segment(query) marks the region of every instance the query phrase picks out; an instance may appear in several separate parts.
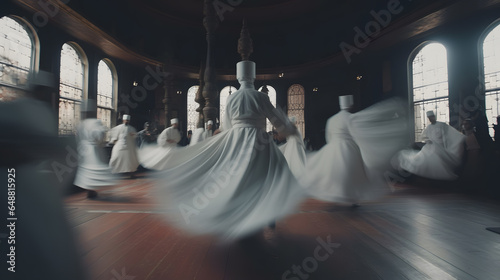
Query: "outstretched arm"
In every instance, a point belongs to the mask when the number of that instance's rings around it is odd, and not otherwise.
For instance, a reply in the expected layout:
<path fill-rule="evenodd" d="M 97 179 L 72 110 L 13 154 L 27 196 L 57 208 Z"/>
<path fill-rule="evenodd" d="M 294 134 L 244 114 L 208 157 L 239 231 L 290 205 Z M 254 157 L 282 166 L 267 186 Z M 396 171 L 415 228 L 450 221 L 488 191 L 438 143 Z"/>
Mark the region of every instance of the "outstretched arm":
<path fill-rule="evenodd" d="M 279 108 L 275 108 L 271 103 L 268 96 L 263 95 L 260 103 L 262 107 L 262 110 L 264 114 L 270 121 L 276 129 L 280 136 L 286 137 L 297 132 L 297 128 L 291 123 L 289 119 L 283 111 Z"/>

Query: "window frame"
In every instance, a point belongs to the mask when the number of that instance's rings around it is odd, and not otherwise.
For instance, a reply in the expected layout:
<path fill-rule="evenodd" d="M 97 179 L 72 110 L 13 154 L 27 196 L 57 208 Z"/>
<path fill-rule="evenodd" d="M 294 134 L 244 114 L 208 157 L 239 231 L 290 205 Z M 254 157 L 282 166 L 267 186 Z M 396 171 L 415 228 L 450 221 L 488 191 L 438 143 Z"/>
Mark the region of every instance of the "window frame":
<path fill-rule="evenodd" d="M 500 27 L 500 17 L 486 27 L 481 34 L 478 40 L 478 62 L 479 84 L 479 91 L 474 93 L 483 101 L 482 104 L 488 123 L 492 122 L 492 126 L 488 124 L 488 128 L 490 136 L 493 137 L 494 132 L 493 125 L 496 119 L 488 119 L 487 108 L 486 100 L 489 92 L 499 92 L 498 94 L 500 95 L 500 87 L 489 89 L 486 88 L 485 58 L 484 57 L 484 42 L 493 30 Z M 499 117 L 500 115 L 500 108 L 499 110 Z"/>
<path fill-rule="evenodd" d="M 415 112 L 414 108 L 415 106 L 414 95 L 413 66 L 413 62 L 418 54 L 427 46 L 431 44 L 439 44 L 445 48 L 446 54 L 446 67 L 448 88 L 448 92 L 446 96 L 427 99 L 419 100 L 418 103 L 423 103 L 427 101 L 431 101 L 443 99 L 447 99 L 448 103 L 448 114 L 449 118 L 451 117 L 449 110 L 449 101 L 450 97 L 449 86 L 450 88 L 449 79 L 449 54 L 447 46 L 443 43 L 438 41 L 430 40 L 421 43 L 413 49 L 408 58 L 407 64 L 408 82 L 408 101 L 410 115 L 413 117 L 409 119 L 409 127 L 411 130 L 411 141 L 415 142 L 418 137 L 415 132 L 416 127 L 415 122 Z M 451 120 L 448 118 L 447 123 Z"/>
<path fill-rule="evenodd" d="M 58 101 L 58 135 L 62 137 L 67 136 L 71 136 L 71 134 L 61 134 L 60 131 L 59 121 L 60 117 L 60 108 L 59 104 L 62 99 L 66 100 L 70 100 L 74 102 L 84 102 L 88 100 L 88 86 L 89 74 L 88 76 L 89 69 L 89 65 L 87 56 L 83 49 L 75 41 L 69 41 L 62 44 L 60 48 L 59 55 L 59 66 Z M 76 51 L 79 56 L 82 63 L 83 78 L 82 85 L 82 100 L 76 100 L 72 98 L 62 97 L 60 93 L 61 80 L 60 76 L 61 70 L 61 65 L 62 51 L 65 44 L 69 45 L 71 47 Z"/>
<path fill-rule="evenodd" d="M 102 58 L 97 64 L 97 72 L 96 91 L 97 89 L 96 96 L 96 104 L 97 108 L 111 110 L 110 123 L 109 130 L 116 125 L 116 119 L 118 104 L 118 76 L 116 68 L 113 62 L 108 58 Z M 99 97 L 98 87 L 99 79 L 99 65 L 101 61 L 105 63 L 108 67 L 111 73 L 112 77 L 112 107 L 107 107 L 99 106 L 97 102 Z"/>
<path fill-rule="evenodd" d="M 23 18 L 15 15 L 10 14 L 0 17 L 0 19 L 5 17 L 9 18 L 13 20 L 23 27 L 27 34 L 30 39 L 31 45 L 31 50 L 30 65 L 28 71 L 28 77 L 32 76 L 33 74 L 38 72 L 39 68 L 40 47 L 40 43 L 38 35 L 36 31 L 32 25 L 27 21 Z M 25 91 L 29 89 L 29 84 L 26 84 L 26 86 L 20 86 L 2 82 L 0 80 L 0 86 Z"/>

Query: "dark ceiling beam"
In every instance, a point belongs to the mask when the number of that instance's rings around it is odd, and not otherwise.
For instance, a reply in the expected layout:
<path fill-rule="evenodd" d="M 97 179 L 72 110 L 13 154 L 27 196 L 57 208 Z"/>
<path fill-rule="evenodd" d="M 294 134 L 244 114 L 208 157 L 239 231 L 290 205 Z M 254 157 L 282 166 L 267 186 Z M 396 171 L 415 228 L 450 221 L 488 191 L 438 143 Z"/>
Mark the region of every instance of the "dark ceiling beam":
<path fill-rule="evenodd" d="M 479 1 L 463 0 L 459 1 L 453 0 L 438 1 L 420 10 L 395 21 L 380 32 L 380 34 L 362 51 L 367 52 L 371 52 L 383 49 L 417 36 L 427 33 L 444 24 L 459 20 L 474 13 L 491 8 L 500 6 L 500 0 L 491 0 Z M 260 74 L 258 78 L 262 80 L 271 79 L 276 79 L 279 73 L 285 73 L 284 78 L 294 78 L 303 76 L 315 70 L 321 69 L 333 65 L 337 65 L 342 62 L 347 63 L 342 51 L 320 60 L 317 60 L 295 66 L 291 66 L 279 68 L 258 69 Z M 224 70 L 220 70 L 219 73 L 231 73 L 229 69 Z M 229 75 L 226 77 L 232 79 L 235 75 Z"/>
<path fill-rule="evenodd" d="M 95 46 L 111 57 L 113 57 L 136 65 L 147 66 L 145 65 L 162 66 L 161 62 L 146 57 L 131 50 L 90 22 L 82 16 L 61 2 L 56 0 L 48 0 L 44 1 L 36 0 L 11 0 L 16 4 L 33 13 L 42 12 L 49 14 L 39 3 L 45 3 L 46 6 L 51 5 L 52 11 L 48 17 L 55 25 L 64 30 L 78 39 Z"/>
<path fill-rule="evenodd" d="M 500 0 L 489 0 L 473 1 L 469 0 L 453 1 L 438 1 L 434 4 L 438 5 L 442 2 L 446 2 L 444 6 L 431 12 L 426 9 L 424 12 L 401 19 L 395 27 L 396 28 L 387 28 L 381 36 L 380 40 L 374 40 L 370 46 L 370 50 L 379 50 L 388 46 L 396 44 L 405 40 L 431 32 L 440 26 L 461 20 L 464 18 L 488 9 L 500 7 Z"/>
<path fill-rule="evenodd" d="M 473 13 L 499 6 L 500 0 L 483 0 L 479 1 L 467 0 L 456 1 L 448 0 L 435 2 L 413 13 L 407 15 L 390 23 L 386 28 L 382 29 L 380 33 L 362 52 L 366 53 L 383 49 L 417 36 L 428 33 L 434 29 L 444 24 L 459 20 Z M 59 27 L 79 39 L 102 49 L 107 55 L 138 65 L 148 65 L 163 66 L 166 71 L 173 72 L 179 77 L 199 79 L 199 68 L 195 67 L 178 65 L 165 65 L 161 62 L 144 56 L 131 50 L 93 24 L 73 10 L 59 1 L 53 0 L 46 0 L 61 11 L 49 19 Z M 343 62 L 346 63 L 344 55 L 340 50 L 336 53 L 321 60 L 316 60 L 299 65 L 275 68 L 258 68 L 259 73 L 256 78 L 260 80 L 276 79 L 279 73 L 285 73 L 284 78 L 291 79 L 304 76 L 313 71 Z M 11 0 L 33 13 L 41 10 L 38 0 Z M 235 67 L 231 69 L 217 69 L 217 80 L 235 81 Z"/>

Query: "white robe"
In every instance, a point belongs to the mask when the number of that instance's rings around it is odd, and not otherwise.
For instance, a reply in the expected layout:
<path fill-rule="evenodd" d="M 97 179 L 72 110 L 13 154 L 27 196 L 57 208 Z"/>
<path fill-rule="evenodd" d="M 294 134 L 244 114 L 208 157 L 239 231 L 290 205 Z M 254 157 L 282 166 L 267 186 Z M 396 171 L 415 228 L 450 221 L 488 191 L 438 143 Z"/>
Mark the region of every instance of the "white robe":
<path fill-rule="evenodd" d="M 205 129 L 201 127 L 197 128 L 196 128 L 193 133 L 191 138 L 190 143 L 191 146 L 196 144 L 204 140 L 204 135 Z"/>
<path fill-rule="evenodd" d="M 157 137 L 157 142 L 160 147 L 168 148 L 170 149 L 176 147 L 178 142 L 181 140 L 181 136 L 179 130 L 171 126 L 163 130 L 161 134 Z M 169 142 L 169 140 L 174 141 L 173 143 Z"/>
<path fill-rule="evenodd" d="M 222 132 L 196 145 L 175 150 L 167 162 L 166 170 L 159 175 L 157 191 L 153 196 L 158 199 L 170 222 L 192 234 L 215 234 L 223 241 L 231 241 L 263 228 L 276 220 L 293 213 L 304 196 L 304 192 L 288 167 L 285 159 L 265 130 L 266 117 L 286 135 L 295 131 L 285 114 L 276 110 L 270 102 L 268 96 L 255 90 L 252 83 L 242 87 L 228 98 Z"/>
<path fill-rule="evenodd" d="M 208 138 L 213 136 L 213 131 L 211 130 L 205 130 L 203 134 L 203 138 L 205 138 L 202 140 L 206 140 Z"/>
<path fill-rule="evenodd" d="M 300 178 L 305 170 L 306 162 L 306 157 L 304 141 L 303 141 L 301 133 L 297 129 L 297 132 L 291 135 L 286 138 L 286 143 L 278 146 L 280 150 L 283 154 L 286 159 L 290 169 L 296 178 Z"/>
<path fill-rule="evenodd" d="M 189 145 L 194 145 L 205 140 L 210 137 L 214 135 L 213 134 L 212 130 L 206 130 L 203 128 L 196 128 L 194 132 Z"/>
<path fill-rule="evenodd" d="M 387 173 L 392 171 L 390 164 L 391 157 L 407 144 L 407 120 L 400 110 L 405 107 L 396 99 L 390 99 L 374 105 L 353 115 L 344 109 L 328 119 L 326 126 L 326 140 L 327 144 L 318 151 L 307 154 L 306 171 L 300 179 L 301 183 L 305 186 L 312 197 L 322 200 L 334 202 L 355 203 L 363 201 L 376 199 L 392 190 L 385 178 Z"/>
<path fill-rule="evenodd" d="M 110 132 L 111 137 L 110 141 L 112 144 L 115 140 L 116 142 L 113 147 L 111 157 L 109 164 L 111 167 L 113 173 L 121 173 L 132 172 L 136 171 L 139 164 L 137 156 L 135 137 L 136 131 L 131 125 L 120 124 L 112 129 Z"/>
<path fill-rule="evenodd" d="M 157 170 L 164 170 L 168 160 L 169 155 L 173 150 L 178 149 L 177 144 L 181 139 L 181 136 L 179 130 L 173 127 L 169 127 L 164 129 L 157 139 L 157 145 L 143 145 L 139 152 L 138 151 L 140 164 L 144 167 L 148 169 Z M 168 142 L 168 140 L 173 140 L 173 143 Z"/>
<path fill-rule="evenodd" d="M 103 147 L 107 130 L 107 128 L 103 126 L 101 121 L 97 119 L 92 118 L 90 119 L 86 119 L 80 123 L 77 129 L 78 152 L 79 158 L 78 167 L 74 183 L 75 185 L 85 189 L 94 190 L 99 190 L 103 187 L 117 184 L 117 178 L 113 175 L 110 167 L 107 161 Z"/>
<path fill-rule="evenodd" d="M 420 151 L 410 150 L 404 150 L 399 153 L 394 163 L 398 167 L 409 172 L 429 179 L 446 180 L 454 180 L 458 178 L 456 171 L 462 163 L 464 151 L 465 136 L 452 127 L 442 122 L 437 122 L 426 127 L 422 135 L 422 139 L 427 142 Z"/>

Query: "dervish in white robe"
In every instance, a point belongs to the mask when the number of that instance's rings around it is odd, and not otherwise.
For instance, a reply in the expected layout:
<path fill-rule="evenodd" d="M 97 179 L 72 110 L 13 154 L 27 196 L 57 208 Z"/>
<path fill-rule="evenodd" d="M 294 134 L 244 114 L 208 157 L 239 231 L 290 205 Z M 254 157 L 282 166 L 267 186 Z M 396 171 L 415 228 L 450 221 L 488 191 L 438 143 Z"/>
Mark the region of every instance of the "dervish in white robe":
<path fill-rule="evenodd" d="M 136 132 L 135 128 L 131 126 L 127 123 L 123 123 L 111 129 L 110 134 L 110 143 L 115 143 L 112 150 L 111 157 L 109 164 L 111 167 L 113 173 L 124 173 L 135 172 L 139 164 L 136 147 L 136 143 L 135 138 Z M 130 115 L 123 115 L 124 120 L 130 120 Z"/>
<path fill-rule="evenodd" d="M 171 120 L 172 126 L 164 129 L 157 139 L 157 145 L 144 145 L 139 151 L 139 159 L 142 166 L 148 169 L 157 170 L 164 170 L 166 167 L 170 152 L 171 154 L 175 149 L 179 149 L 177 145 L 181 139 L 181 135 L 177 127 L 178 121 L 176 118 Z"/>
<path fill-rule="evenodd" d="M 237 78 L 241 85 L 240 89 L 228 97 L 226 111 L 221 132 L 195 145 L 177 149 L 172 152 L 165 165 L 166 170 L 158 174 L 157 186 L 154 195 L 170 223 L 193 234 L 214 234 L 224 242 L 240 238 L 264 228 L 276 220 L 282 218 L 295 212 L 304 196 L 304 191 L 291 172 L 284 157 L 266 131 L 266 117 L 284 135 L 295 133 L 296 129 L 290 122 L 284 113 L 277 110 L 271 103 L 268 96 L 256 90 L 253 83 L 255 79 L 255 63 L 247 60 L 237 63 Z"/>
<path fill-rule="evenodd" d="M 117 183 L 117 179 L 116 175 L 112 174 L 112 170 L 107 162 L 106 156 L 103 147 L 105 143 L 105 138 L 107 130 L 99 119 L 89 118 L 81 122 L 77 129 L 77 139 L 79 159 L 77 172 L 74 182 L 75 185 L 88 190 L 101 190 L 103 187 L 115 185 Z"/>
<path fill-rule="evenodd" d="M 198 143 L 207 139 L 208 138 L 213 136 L 213 132 L 211 128 L 212 124 L 213 126 L 213 121 L 209 120 L 206 125 L 207 125 L 207 129 L 203 128 L 196 128 L 191 138 L 190 145 L 194 145 Z"/>
<path fill-rule="evenodd" d="M 390 162 L 391 158 L 400 150 L 407 145 L 407 121 L 402 104 L 398 99 L 389 99 L 378 103 L 359 112 L 353 114 L 349 112 L 353 102 L 352 95 L 340 97 L 341 111 L 328 119 L 326 126 L 326 144 L 318 151 L 307 154 L 306 170 L 300 178 L 300 182 L 307 188 L 309 195 L 319 200 L 348 203 L 355 205 L 361 202 L 379 198 L 391 191 L 391 185 L 386 179 L 388 173 L 393 172 Z"/>
<path fill-rule="evenodd" d="M 454 180 L 458 178 L 457 170 L 462 163 L 463 156 L 465 152 L 465 136 L 454 128 L 442 122 L 437 121 L 427 126 L 422 134 L 422 140 L 426 142 L 420 151 L 412 150 L 402 150 L 394 161 L 395 166 L 413 174 L 430 179 L 443 180 Z M 434 116 L 433 112 L 429 111 L 427 116 Z"/>

